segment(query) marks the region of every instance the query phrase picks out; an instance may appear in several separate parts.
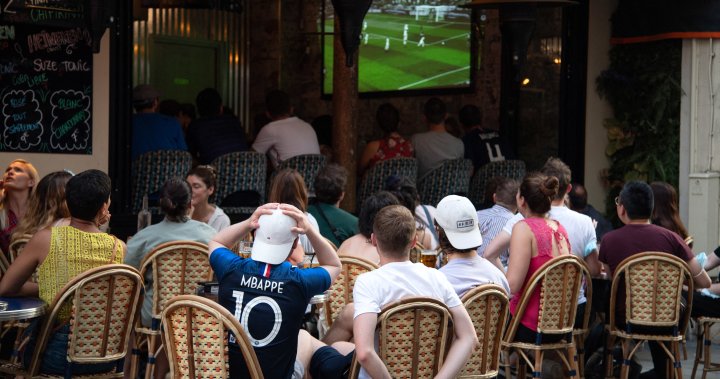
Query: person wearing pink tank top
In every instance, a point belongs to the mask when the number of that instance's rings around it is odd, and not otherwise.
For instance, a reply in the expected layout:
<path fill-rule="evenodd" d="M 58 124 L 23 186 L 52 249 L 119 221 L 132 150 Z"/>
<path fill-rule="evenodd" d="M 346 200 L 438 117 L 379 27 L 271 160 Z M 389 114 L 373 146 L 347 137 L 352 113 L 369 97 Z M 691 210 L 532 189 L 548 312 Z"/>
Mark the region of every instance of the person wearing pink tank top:
<path fill-rule="evenodd" d="M 515 316 L 521 294 L 526 290 L 527 282 L 532 276 L 544 263 L 557 256 L 570 253 L 571 248 L 565 228 L 556 221 L 549 218 L 548 213 L 551 207 L 552 198 L 557 194 L 559 183 L 557 178 L 536 173 L 531 173 L 524 178 L 516 198 L 519 210 L 525 218 L 513 227 L 510 248 L 511 252 L 506 273 L 511 291 L 510 312 Z M 514 340 L 532 342 L 536 340 L 540 300 L 540 287 L 536 287 L 530 299 Z M 545 340 L 552 338 L 559 338 L 563 336 L 545 336 Z"/>

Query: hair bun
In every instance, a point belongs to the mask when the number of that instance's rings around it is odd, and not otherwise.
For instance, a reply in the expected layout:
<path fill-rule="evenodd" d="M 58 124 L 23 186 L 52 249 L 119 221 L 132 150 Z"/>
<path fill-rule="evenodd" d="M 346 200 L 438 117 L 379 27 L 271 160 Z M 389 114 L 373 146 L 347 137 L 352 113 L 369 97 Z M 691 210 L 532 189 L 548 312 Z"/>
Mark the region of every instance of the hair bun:
<path fill-rule="evenodd" d="M 550 197 L 554 197 L 558 194 L 559 181 L 556 177 L 552 176 L 546 177 L 541 186 L 541 190 L 544 195 Z"/>

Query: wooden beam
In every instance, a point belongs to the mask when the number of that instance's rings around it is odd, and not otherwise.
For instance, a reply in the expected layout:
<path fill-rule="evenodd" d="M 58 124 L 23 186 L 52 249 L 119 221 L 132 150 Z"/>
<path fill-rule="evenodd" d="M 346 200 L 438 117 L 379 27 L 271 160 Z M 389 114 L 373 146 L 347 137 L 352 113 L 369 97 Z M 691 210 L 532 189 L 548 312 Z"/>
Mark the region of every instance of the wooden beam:
<path fill-rule="evenodd" d="M 356 204 L 356 190 L 357 180 L 356 169 L 357 165 L 356 148 L 358 135 L 356 126 L 357 120 L 358 97 L 357 52 L 354 58 L 352 67 L 346 67 L 346 54 L 341 44 L 339 22 L 336 15 L 334 27 L 333 87 L 332 103 L 333 113 L 333 148 L 337 162 L 348 170 L 348 179 L 345 191 L 345 195 L 340 207 L 350 212 L 355 212 Z"/>

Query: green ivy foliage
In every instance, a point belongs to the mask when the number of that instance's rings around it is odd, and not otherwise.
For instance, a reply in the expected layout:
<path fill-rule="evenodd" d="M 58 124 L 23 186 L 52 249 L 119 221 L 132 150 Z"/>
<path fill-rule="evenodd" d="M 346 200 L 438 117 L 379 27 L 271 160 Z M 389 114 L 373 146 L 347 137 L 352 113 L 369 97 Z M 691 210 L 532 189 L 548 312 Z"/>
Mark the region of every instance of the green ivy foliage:
<path fill-rule="evenodd" d="M 606 154 L 611 161 L 607 176 L 609 191 L 606 207 L 608 216 L 615 223 L 619 222 L 615 213 L 614 197 L 618 194 L 624 182 L 632 180 L 655 181 L 665 181 L 672 184 L 677 188 L 679 164 L 679 145 L 681 89 L 681 63 L 682 43 L 679 39 L 653 42 L 612 46 L 610 53 L 610 67 L 596 79 L 597 93 L 608 101 L 613 110 L 614 117 L 604 121 L 608 139 Z"/>

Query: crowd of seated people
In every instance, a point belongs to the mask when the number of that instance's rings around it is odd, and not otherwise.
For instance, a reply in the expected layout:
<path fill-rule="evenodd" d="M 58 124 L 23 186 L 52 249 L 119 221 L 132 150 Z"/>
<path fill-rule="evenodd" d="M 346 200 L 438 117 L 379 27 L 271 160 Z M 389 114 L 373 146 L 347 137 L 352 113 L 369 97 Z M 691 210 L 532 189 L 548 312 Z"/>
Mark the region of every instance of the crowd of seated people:
<path fill-rule="evenodd" d="M 569 166 L 557 158 L 549 158 L 539 173 L 530 173 L 521 181 L 498 177 L 488 182 L 492 208 L 477 210 L 465 196 L 449 195 L 437 204 L 423 204 L 411 177 L 388 176 L 383 190 L 368 196 L 357 211 L 358 217 L 339 208 L 349 174 L 338 164 L 325 165 L 314 183 L 316 199 L 311 201 L 302 175 L 294 169 L 282 169 L 271 176 L 267 204 L 258 207 L 248 219 L 233 225 L 220 207 L 209 202 L 221 180 L 210 165 L 195 166 L 184 178 L 173 178 L 163 183 L 159 204 L 165 219 L 138 232 L 126 244 L 101 230 L 109 222 L 110 182 L 106 174 L 92 169 L 74 176 L 67 172 L 52 172 L 41 179 L 31 163 L 23 160 L 12 161 L 3 175 L 0 199 L 0 246 L 7 257 L 12 240 L 33 235 L 0 280 L 0 296 L 36 296 L 49 303 L 67 281 L 96 266 L 120 262 L 139 268 L 143 258 L 159 245 L 169 241 L 190 240 L 208 244 L 209 262 L 219 283 L 218 302 L 239 320 L 247 332 L 265 377 L 294 377 L 339 378 L 346 374 L 353 358 L 362 366 L 360 377 L 387 377 L 388 372 L 376 349 L 375 325 L 382 307 L 396 300 L 417 295 L 435 298 L 445 304 L 453 317 L 453 339 L 437 377 L 457 377 L 477 343 L 474 327 L 459 297 L 485 282 L 501 285 L 510 299 L 510 315 L 516 317 L 519 298 L 526 290 L 528 279 L 545 263 L 558 256 L 574 254 L 583 260 L 592 275 L 612 274 L 622 259 L 647 250 L 666 251 L 686 260 L 700 294 L 693 299 L 693 316 L 717 316 L 720 292 L 704 271 L 720 265 L 720 248 L 698 260 L 686 242 L 693 240 L 679 218 L 677 192 L 669 183 L 627 183 L 617 201 L 618 213 L 625 226 L 605 234 L 600 244 L 594 219 L 568 208 L 567 198 L 582 187 L 573 188 Z M 493 157 L 480 157 L 447 129 L 445 103 L 433 97 L 423 109 L 429 130 L 406 140 L 398 133 L 399 113 L 390 103 L 379 106 L 376 117 L 384 138 L 369 142 L 356 168 L 361 175 L 380 161 L 397 157 L 417 157 L 422 176 L 446 160 L 465 156 L 483 164 L 513 155 L 493 150 Z M 265 99 L 270 122 L 260 130 L 251 147 L 243 141 L 224 153 L 251 149 L 268 154 L 274 166 L 296 154 L 320 154 L 313 129 L 295 116 L 287 94 L 276 90 Z M 328 290 L 340 272 L 342 256 L 361 257 L 381 267 L 358 277 L 353 290 L 354 301 L 346 306 L 321 340 L 300 328 L 311 298 Z M 201 118 L 189 124 L 188 133 L 200 134 L 228 119 L 216 90 L 207 90 L 197 97 Z M 69 325 L 58 325 L 43 358 L 42 372 L 64 374 Z M 537 341 L 540 289 L 535 290 L 523 315 L 515 339 L 530 342 Z M 471 106 L 459 114 L 468 134 L 490 145 L 500 144 L 499 135 L 478 125 L 481 117 Z M 159 111 L 159 92 L 146 86 L 137 88 L 133 98 L 143 125 L 158 117 L 143 115 Z M 417 247 L 442 252 L 448 262 L 437 262 L 438 269 L 410 263 L 410 250 Z M 141 324 L 151 325 L 152 276 L 146 275 Z M 230 347 L 231 376 L 243 377 L 246 368 L 240 350 Z M 197 162 L 210 163 L 220 148 L 191 145 Z M 233 245 L 253 234 L 252 254 L 247 259 L 231 251 Z M 655 370 L 644 375 L 664 375 L 664 360 L 657 344 L 651 345 Z M 74 374 L 105 371 L 108 365 L 72 365 Z M 163 377 L 170 368 L 166 357 L 157 357 L 155 377 Z M 584 291 L 580 291 L 576 328 L 584 316 Z M 28 359 L 34 345 L 32 341 L 22 353 Z M 24 333 L 35 336 L 38 327 L 34 325 Z M 306 256 L 315 255 L 308 269 Z M 90 246 L 80 252 L 75 246 Z M 431 147 L 443 146 L 442 153 Z M 180 122 L 163 119 L 164 124 Z"/>

